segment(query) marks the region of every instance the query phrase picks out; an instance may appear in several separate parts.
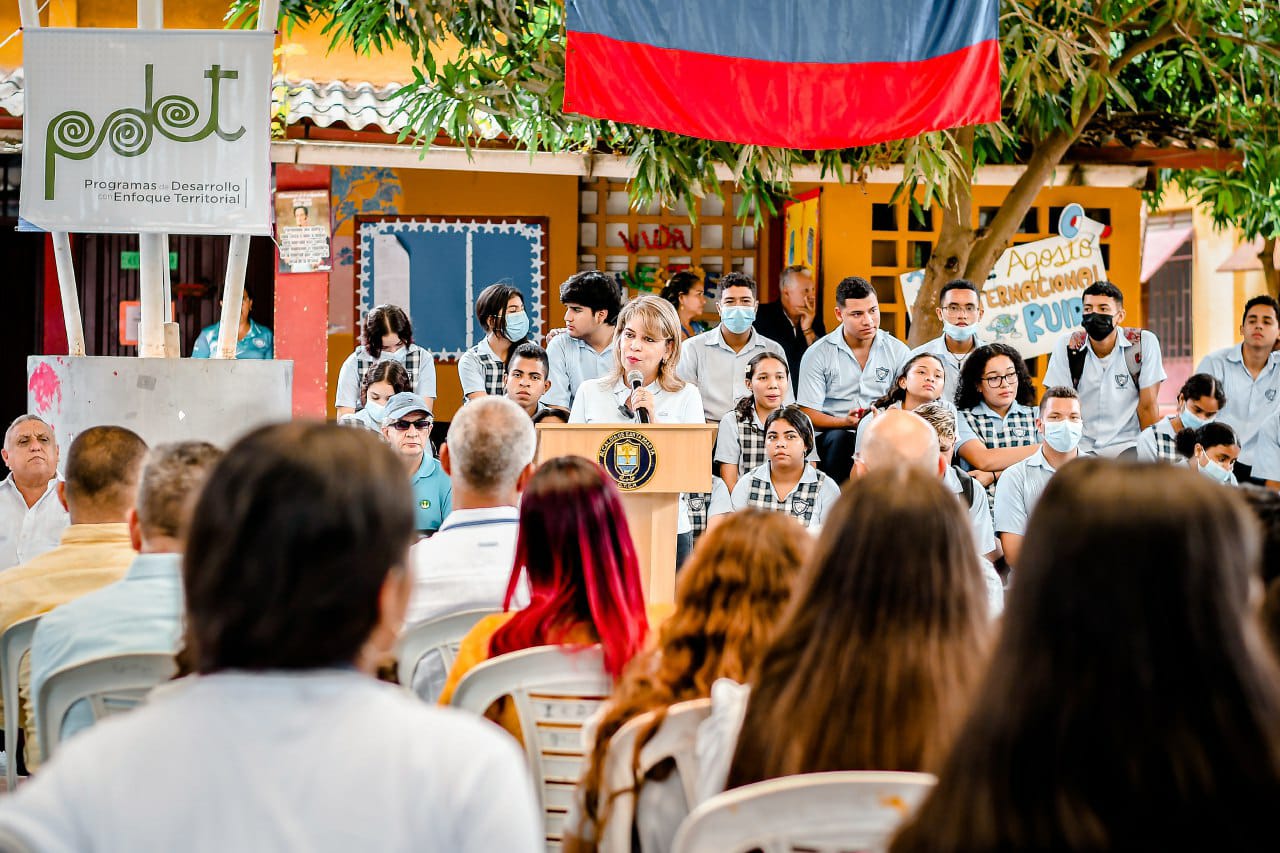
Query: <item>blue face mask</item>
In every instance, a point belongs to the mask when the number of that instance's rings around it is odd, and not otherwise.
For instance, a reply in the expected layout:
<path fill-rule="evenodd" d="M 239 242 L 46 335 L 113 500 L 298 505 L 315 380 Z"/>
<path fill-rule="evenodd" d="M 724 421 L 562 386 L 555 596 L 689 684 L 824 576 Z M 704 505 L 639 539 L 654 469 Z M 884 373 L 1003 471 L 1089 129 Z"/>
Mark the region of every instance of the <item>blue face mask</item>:
<path fill-rule="evenodd" d="M 953 340 L 960 342 L 968 341 L 974 337 L 977 330 L 976 326 L 958 326 L 944 321 L 943 326 L 945 335 Z"/>
<path fill-rule="evenodd" d="M 1184 407 L 1178 416 L 1184 427 L 1191 429 L 1197 429 L 1213 421 L 1213 417 L 1202 419 L 1194 414 L 1188 407 Z"/>
<path fill-rule="evenodd" d="M 380 424 L 385 412 L 386 404 L 379 404 L 371 402 L 365 402 L 364 410 L 371 418 L 375 422 Z"/>
<path fill-rule="evenodd" d="M 733 306 L 724 308 L 721 312 L 722 323 L 729 332 L 736 334 L 746 333 L 751 327 L 756 316 L 756 311 L 754 307 Z"/>
<path fill-rule="evenodd" d="M 1061 453 L 1067 453 L 1075 449 L 1082 437 L 1083 427 L 1082 423 L 1070 421 L 1057 421 L 1044 424 L 1044 440 L 1054 450 Z"/>
<path fill-rule="evenodd" d="M 1214 481 L 1223 484 L 1229 483 L 1232 475 L 1231 471 L 1221 466 L 1212 460 L 1202 451 L 1203 463 L 1200 468 L 1200 472 Z"/>
<path fill-rule="evenodd" d="M 523 340 L 528 334 L 530 327 L 530 320 L 528 315 L 523 312 L 505 314 L 505 337 L 512 342 Z"/>
<path fill-rule="evenodd" d="M 397 362 L 401 364 L 405 364 L 408 351 L 408 346 L 405 346 L 395 352 L 383 352 L 384 358 Z"/>

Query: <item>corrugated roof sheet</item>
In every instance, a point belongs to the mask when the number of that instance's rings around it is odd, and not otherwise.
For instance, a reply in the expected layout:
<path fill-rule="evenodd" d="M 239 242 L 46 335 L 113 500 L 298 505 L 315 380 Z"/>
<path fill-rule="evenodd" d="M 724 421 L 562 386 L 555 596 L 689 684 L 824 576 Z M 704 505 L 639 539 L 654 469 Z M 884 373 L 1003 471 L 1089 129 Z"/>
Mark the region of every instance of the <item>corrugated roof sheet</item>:
<path fill-rule="evenodd" d="M 0 111 L 15 116 L 22 116 L 24 107 L 24 76 L 22 68 L 10 70 L 0 70 Z"/>
<path fill-rule="evenodd" d="M 366 82 L 353 83 L 340 81 L 322 83 L 309 79 L 294 82 L 277 79 L 273 88 L 273 107 L 278 110 L 282 102 L 286 105 L 288 123 L 292 125 L 307 118 L 322 128 L 341 123 L 351 130 L 370 128 L 394 134 L 399 133 L 407 124 L 406 116 L 398 113 L 401 101 L 396 95 L 399 84 L 378 87 Z"/>

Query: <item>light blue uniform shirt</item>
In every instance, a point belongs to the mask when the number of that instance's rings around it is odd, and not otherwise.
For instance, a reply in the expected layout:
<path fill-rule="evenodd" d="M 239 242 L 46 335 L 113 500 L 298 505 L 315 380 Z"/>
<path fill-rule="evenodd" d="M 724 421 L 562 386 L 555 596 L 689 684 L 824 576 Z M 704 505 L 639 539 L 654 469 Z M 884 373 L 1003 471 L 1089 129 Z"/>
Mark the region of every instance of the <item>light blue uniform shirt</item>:
<path fill-rule="evenodd" d="M 420 465 L 411 482 L 415 505 L 415 527 L 420 532 L 435 532 L 451 511 L 451 481 L 438 462 L 429 451 L 425 451 Z"/>
<path fill-rule="evenodd" d="M 1056 472 L 1043 455 L 1042 449 L 1038 449 L 1034 454 L 1005 469 L 997 483 L 994 513 L 995 532 L 1025 535 L 1028 519 L 1049 481 Z"/>
<path fill-rule="evenodd" d="M 585 340 L 575 338 L 566 331 L 550 341 L 546 348 L 549 363 L 548 378 L 551 383 L 551 389 L 544 395 L 543 400 L 547 405 L 570 409 L 579 387 L 585 382 L 605 375 L 612 369 L 614 356 L 612 344 L 598 354 Z"/>
<path fill-rule="evenodd" d="M 1130 374 L 1124 350 L 1131 346 L 1123 327 L 1117 327 L 1117 344 L 1105 359 L 1098 358 L 1091 345 L 1087 346 L 1084 366 L 1077 391 L 1080 400 L 1084 433 L 1079 446 L 1081 452 L 1113 457 L 1137 445 L 1140 429 L 1138 413 L 1139 391 L 1160 383 L 1165 379 L 1159 340 L 1148 330 L 1141 331 L 1142 361 L 1136 389 Z M 1055 386 L 1072 387 L 1070 367 L 1067 354 L 1067 345 L 1071 335 L 1065 335 L 1057 342 L 1051 355 L 1043 382 L 1045 388 Z"/>
<path fill-rule="evenodd" d="M 31 656 L 31 695 L 35 701 L 43 684 L 54 671 L 105 656 L 138 653 L 175 653 L 182 632 L 183 593 L 181 577 L 181 553 L 138 554 L 121 580 L 62 605 L 42 617 L 35 632 Z M 72 706 L 64 719 L 61 733 L 64 738 L 91 726 L 93 718 L 89 703 L 82 701 Z"/>
<path fill-rule="evenodd" d="M 975 335 L 972 340 L 973 346 L 968 352 L 958 355 L 947 349 L 944 334 L 919 346 L 909 352 L 899 365 L 899 371 L 912 357 L 922 353 L 928 353 L 936 355 L 940 358 L 944 366 L 945 382 L 942 399 L 950 403 L 954 403 L 961 370 L 966 360 L 973 351 L 987 343 Z"/>
<path fill-rule="evenodd" d="M 274 359 L 273 332 L 250 318 L 248 334 L 236 344 L 236 359 Z M 199 334 L 193 347 L 191 358 L 211 358 L 220 337 L 220 322 L 205 327 Z"/>
<path fill-rule="evenodd" d="M 846 416 L 850 410 L 870 407 L 873 402 L 884 395 L 895 377 L 897 368 L 909 351 L 906 345 L 883 330 L 878 331 L 872 343 L 866 366 L 860 365 L 844 338 L 842 326 L 820 339 L 806 350 L 801 362 L 800 375 L 797 381 L 796 399 L 799 405 L 836 417 Z"/>
<path fill-rule="evenodd" d="M 705 419 L 711 423 L 718 423 L 733 407 L 737 400 L 749 393 L 745 380 L 746 368 L 751 359 L 762 352 L 770 352 L 776 355 L 786 364 L 786 355 L 781 345 L 751 329 L 747 341 L 740 351 L 736 351 L 724 341 L 721 325 L 691 338 L 682 343 L 677 373 L 682 379 L 697 386 L 702 396 Z M 784 405 L 794 402 L 790 384 L 786 384 L 783 401 Z"/>
<path fill-rule="evenodd" d="M 1228 402 L 1220 411 L 1216 419 L 1229 425 L 1236 431 L 1241 443 L 1240 462 L 1247 465 L 1258 465 L 1262 424 L 1280 410 L 1280 353 L 1272 353 L 1266 365 L 1255 380 L 1244 366 L 1241 343 L 1209 353 L 1201 361 L 1196 372 L 1210 374 L 1221 382 Z"/>

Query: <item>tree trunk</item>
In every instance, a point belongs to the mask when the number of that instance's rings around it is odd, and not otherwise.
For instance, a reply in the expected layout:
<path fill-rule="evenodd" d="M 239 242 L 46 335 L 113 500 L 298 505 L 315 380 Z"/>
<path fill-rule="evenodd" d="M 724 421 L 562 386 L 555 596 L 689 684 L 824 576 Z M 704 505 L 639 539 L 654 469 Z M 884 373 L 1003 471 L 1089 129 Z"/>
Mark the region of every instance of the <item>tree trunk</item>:
<path fill-rule="evenodd" d="M 915 347 L 939 336 L 943 326 L 937 314 L 939 291 L 944 284 L 963 276 L 977 237 L 972 226 L 972 171 L 954 176 L 950 180 L 949 203 L 943 211 L 939 237 L 925 268 L 925 277 L 911 312 L 910 346 Z M 973 127 L 965 127 L 956 132 L 956 142 L 966 163 L 972 163 L 974 132 Z"/>
<path fill-rule="evenodd" d="M 1274 298 L 1280 299 L 1280 271 L 1277 270 L 1275 262 L 1275 253 L 1277 238 L 1273 236 L 1265 239 L 1259 256 L 1268 293 Z"/>

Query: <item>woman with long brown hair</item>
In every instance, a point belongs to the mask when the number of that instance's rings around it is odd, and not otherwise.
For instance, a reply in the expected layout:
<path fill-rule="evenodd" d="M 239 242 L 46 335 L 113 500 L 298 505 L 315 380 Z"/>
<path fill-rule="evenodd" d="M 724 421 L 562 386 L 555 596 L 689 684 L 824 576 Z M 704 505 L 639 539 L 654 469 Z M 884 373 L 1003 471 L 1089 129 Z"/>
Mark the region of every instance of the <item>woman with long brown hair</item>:
<path fill-rule="evenodd" d="M 600 801 L 603 766 L 610 739 L 628 720 L 656 709 L 655 719 L 636 739 L 636 755 L 657 731 L 668 707 L 679 702 L 708 697 L 712 683 L 723 677 L 743 681 L 762 653 L 790 596 L 794 576 L 810 553 L 812 539 L 791 517 L 771 511 L 749 509 L 730 515 L 700 540 L 679 576 L 675 612 L 662 626 L 658 647 L 633 659 L 613 694 L 597 727 L 588 768 L 579 788 L 582 821 L 568 850 L 592 850 L 609 816 L 610 803 Z"/>
<path fill-rule="evenodd" d="M 776 636 L 752 678 L 749 697 L 730 690 L 712 690 L 718 705 L 699 736 L 700 796 L 780 776 L 832 770 L 934 771 L 941 765 L 985 663 L 989 624 L 983 579 L 969 527 L 960 504 L 934 475 L 901 467 L 868 473 L 852 484 L 834 508 Z"/>
<path fill-rule="evenodd" d="M 893 845 L 893 851 L 988 851 L 1275 850 L 1278 842 L 1273 809 L 1280 798 L 1280 676 L 1262 644 L 1256 613 L 1261 548 L 1259 530 L 1237 495 L 1180 466 L 1124 464 L 1102 459 L 1080 459 L 1055 474 L 1032 515 L 1002 633 L 988 673 L 935 789 Z"/>

